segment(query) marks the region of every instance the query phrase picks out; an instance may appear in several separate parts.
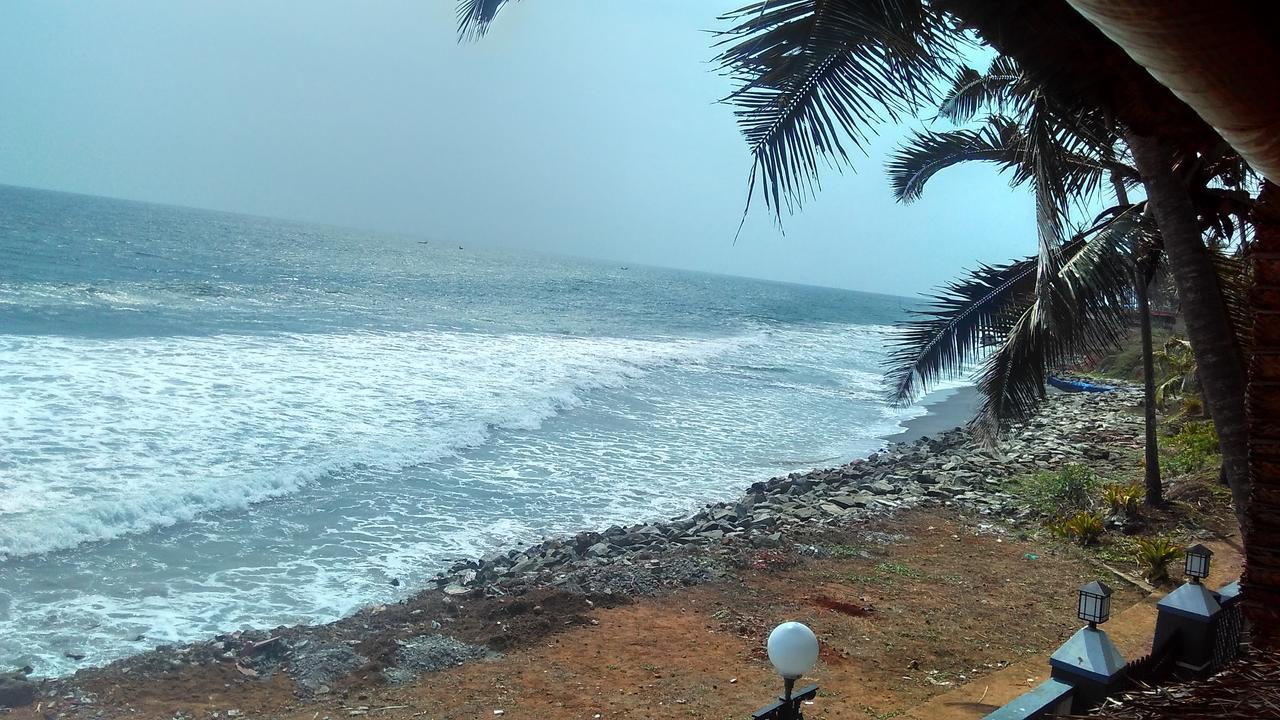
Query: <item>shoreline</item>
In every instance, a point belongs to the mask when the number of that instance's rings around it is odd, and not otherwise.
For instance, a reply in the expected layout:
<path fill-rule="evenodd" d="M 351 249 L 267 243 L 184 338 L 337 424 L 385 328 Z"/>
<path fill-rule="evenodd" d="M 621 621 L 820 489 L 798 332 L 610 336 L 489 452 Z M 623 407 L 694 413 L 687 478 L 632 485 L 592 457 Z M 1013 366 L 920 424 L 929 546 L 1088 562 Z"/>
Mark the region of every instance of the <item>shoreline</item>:
<path fill-rule="evenodd" d="M 881 438 L 885 443 L 907 443 L 914 442 L 922 438 L 959 429 L 963 429 L 974 416 L 981 405 L 982 400 L 977 388 L 971 385 L 939 390 L 927 396 L 923 406 L 926 412 L 901 423 L 904 428 L 899 432 Z"/>
<path fill-rule="evenodd" d="M 946 388 L 930 394 L 920 404 L 921 414 L 901 421 L 898 427 L 878 437 L 871 450 L 851 460 L 856 463 L 869 455 L 884 452 L 895 444 L 914 441 L 924 437 L 958 429 L 967 423 L 976 405 L 976 390 L 968 385 L 957 388 Z M 131 654 L 95 663 L 91 661 L 64 673 L 35 676 L 42 680 L 55 681 L 71 677 L 80 672 L 97 670 L 153 652 L 156 645 L 145 645 Z M 396 600 L 382 602 L 404 602 L 423 592 L 439 588 L 432 583 L 400 578 L 407 581 L 409 594 Z M 368 600 L 346 616 L 324 621 L 304 620 L 304 626 L 322 626 L 341 622 L 352 615 L 380 603 L 376 600 Z M 718 501 L 720 505 L 747 488 L 745 483 L 723 487 Z M 795 468 L 788 473 L 806 475 L 824 470 L 823 466 L 817 464 Z M 495 552 L 510 554 L 528 549 L 526 544 L 507 545 Z M 662 523 L 662 516 L 637 511 L 632 517 L 648 517 L 648 524 Z M 206 635 L 200 638 L 167 642 L 163 645 L 199 644 L 210 636 Z M 594 532 L 598 534 L 606 529 L 601 526 L 579 531 L 578 535 Z M 683 513 L 687 516 L 698 512 L 699 506 L 694 505 Z M 75 652 L 91 654 L 92 648 L 75 648 Z M 545 536 L 541 541 L 536 539 L 529 543 L 536 547 L 547 540 Z M 845 459 L 831 458 L 825 461 L 843 463 Z M 717 498 L 709 498 L 707 506 L 717 504 Z M 251 629 L 267 627 L 263 624 L 251 625 Z M 7 669 L 0 664 L 0 675 Z M 485 557 L 491 560 L 494 552 Z"/>
<path fill-rule="evenodd" d="M 460 562 L 422 583 L 422 589 L 400 602 L 366 607 L 332 623 L 231 632 L 181 646 L 163 646 L 99 667 L 82 668 L 72 675 L 33 681 L 42 698 L 76 697 L 82 686 L 160 678 L 177 667 L 221 674 L 222 681 L 255 682 L 283 676 L 301 697 L 317 697 L 352 675 L 387 683 L 413 682 L 419 675 L 505 651 L 561 627 L 580 624 L 591 608 L 610 607 L 730 578 L 734 569 L 761 551 L 786 554 L 794 541 L 821 530 L 892 521 L 896 514 L 921 508 L 944 507 L 996 521 L 1020 522 L 1030 511 L 1001 488 L 1008 477 L 1076 462 L 1102 467 L 1122 458 L 1115 450 L 1138 435 L 1132 388 L 1105 396 L 1054 395 L 1035 419 L 1014 426 L 997 452 L 977 445 L 961 430 L 922 435 L 928 428 L 954 426 L 976 394 L 954 391 L 927 405 L 929 411 L 886 440 L 886 448 L 841 466 L 791 474 L 753 483 L 737 501 L 714 503 L 671 520 L 580 533 Z M 541 617 L 526 630 L 519 629 L 530 611 Z M 895 439 L 922 434 L 908 443 Z M 518 606 L 521 615 L 507 617 Z"/>

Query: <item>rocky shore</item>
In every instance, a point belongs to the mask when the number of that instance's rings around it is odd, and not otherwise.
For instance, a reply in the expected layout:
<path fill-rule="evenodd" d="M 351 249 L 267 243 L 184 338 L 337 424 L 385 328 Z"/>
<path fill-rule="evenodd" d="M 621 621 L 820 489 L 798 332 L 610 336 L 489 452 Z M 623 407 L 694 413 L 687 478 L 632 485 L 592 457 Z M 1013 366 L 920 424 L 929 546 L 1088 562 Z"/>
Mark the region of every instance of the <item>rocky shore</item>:
<path fill-rule="evenodd" d="M 0 678 L 0 688 L 11 688 L 16 698 L 41 702 L 51 715 L 89 717 L 99 713 L 93 689 L 120 677 L 162 677 L 199 668 L 216 669 L 210 682 L 266 680 L 286 675 L 303 697 L 344 691 L 357 682 L 405 683 L 423 673 L 486 657 L 566 625 L 587 624 L 590 608 L 720 579 L 747 556 L 771 549 L 778 553 L 806 552 L 805 536 L 823 528 L 865 523 L 917 507 L 948 506 L 970 514 L 1016 524 L 1029 518 L 1031 510 L 1004 489 L 1009 478 L 1074 463 L 1088 464 L 1104 473 L 1131 460 L 1141 443 L 1142 430 L 1137 391 L 1123 389 L 1107 394 L 1054 394 L 1036 418 L 1012 427 L 996 448 L 984 447 L 959 428 L 907 443 L 898 443 L 849 464 L 756 482 L 737 501 L 713 503 L 683 517 L 548 539 L 533 546 L 462 561 L 425 583 L 425 589 L 401 603 L 371 607 L 331 624 L 232 633 L 182 647 L 165 646 L 102 668 L 82 670 L 69 677 L 28 683 L 19 675 Z"/>

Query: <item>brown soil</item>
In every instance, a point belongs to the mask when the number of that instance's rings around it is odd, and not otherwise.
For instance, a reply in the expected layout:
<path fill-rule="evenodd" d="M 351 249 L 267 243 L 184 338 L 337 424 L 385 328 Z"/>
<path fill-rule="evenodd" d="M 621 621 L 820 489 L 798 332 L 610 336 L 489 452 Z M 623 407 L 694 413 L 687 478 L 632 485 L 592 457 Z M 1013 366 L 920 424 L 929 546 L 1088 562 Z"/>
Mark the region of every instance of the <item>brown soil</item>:
<path fill-rule="evenodd" d="M 743 557 L 730 580 L 612 607 L 581 596 L 546 589 L 518 598 L 448 600 L 434 593 L 407 604 L 366 610 L 325 639 L 352 645 L 372 663 L 335 684 L 327 694 L 304 699 L 284 672 L 265 679 L 246 676 L 233 662 L 185 667 L 162 673 L 122 673 L 111 668 L 79 673 L 73 683 L 93 700 L 89 705 L 51 697 L 7 716 L 15 719 L 68 717 L 193 718 L 257 717 L 314 720 L 366 715 L 379 718 L 740 718 L 768 702 L 781 685 L 763 655 L 764 638 L 777 622 L 796 619 L 811 625 L 824 644 L 814 678 L 823 687 L 805 717 L 819 719 L 887 717 L 1025 658 L 1044 656 L 1078 627 L 1072 611 L 1076 587 L 1103 572 L 1081 550 L 1046 539 L 1021 540 L 1002 530 L 940 510 L 922 510 L 803 538 L 806 551 L 760 550 Z M 385 685 L 379 671 L 400 638 L 437 631 L 503 652 L 500 657 L 421 676 L 417 682 L 400 686 Z M 1116 613 L 1143 596 L 1126 583 L 1108 577 L 1116 591 Z"/>

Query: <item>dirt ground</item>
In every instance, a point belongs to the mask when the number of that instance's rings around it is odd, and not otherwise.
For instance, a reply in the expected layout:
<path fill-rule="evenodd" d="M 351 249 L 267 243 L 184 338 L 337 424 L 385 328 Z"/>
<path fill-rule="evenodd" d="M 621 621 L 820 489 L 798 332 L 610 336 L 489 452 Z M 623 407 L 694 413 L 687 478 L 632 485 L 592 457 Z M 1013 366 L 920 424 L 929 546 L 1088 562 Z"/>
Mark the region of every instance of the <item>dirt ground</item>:
<path fill-rule="evenodd" d="M 1006 530 L 940 510 L 923 510 L 805 538 L 803 550 L 758 550 L 745 557 L 730 580 L 609 607 L 552 591 L 521 599 L 461 600 L 462 608 L 434 607 L 413 616 L 454 613 L 444 631 L 503 650 L 493 658 L 425 675 L 409 685 L 389 686 L 371 669 L 337 682 L 327 693 L 304 699 L 283 672 L 266 680 L 244 676 L 233 664 L 182 667 L 159 679 L 109 672 L 87 673 L 77 681 L 91 703 L 43 698 L 40 705 L 9 713 L 10 718 L 282 718 L 304 720 L 366 716 L 378 718 L 705 718 L 717 720 L 748 717 L 781 688 L 764 655 L 764 640 L 772 626 L 789 619 L 807 623 L 817 632 L 823 648 L 813 678 L 822 688 L 806 715 L 810 720 L 888 718 L 986 674 L 1031 657 L 1044 656 L 1079 626 L 1073 614 L 1076 587 L 1100 576 L 1114 587 L 1116 613 L 1142 599 L 1144 593 L 1109 574 L 1080 549 L 1048 539 L 1022 540 Z M 377 638 L 358 641 L 364 655 L 377 659 Z"/>

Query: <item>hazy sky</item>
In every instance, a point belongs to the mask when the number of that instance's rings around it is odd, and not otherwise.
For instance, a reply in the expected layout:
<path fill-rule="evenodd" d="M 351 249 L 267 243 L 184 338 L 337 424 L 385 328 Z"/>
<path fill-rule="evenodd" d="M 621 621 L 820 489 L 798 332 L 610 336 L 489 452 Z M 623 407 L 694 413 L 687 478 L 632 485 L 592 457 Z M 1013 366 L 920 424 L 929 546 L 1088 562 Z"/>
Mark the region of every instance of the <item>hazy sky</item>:
<path fill-rule="evenodd" d="M 0 15 L 0 182 L 409 233 L 464 244 L 500 245 L 901 294 L 923 291 L 979 260 L 1000 261 L 1035 250 L 1031 199 L 985 167 L 953 169 L 933 181 L 923 200 L 907 207 L 893 204 L 882 169 L 883 157 L 906 129 L 889 127 L 855 174 L 828 173 L 820 198 L 786 221 L 784 237 L 760 203 L 735 246 L 733 239 L 745 197 L 749 157 L 729 107 L 714 102 L 730 89 L 710 63 L 716 16 L 746 0 L 603 2 L 599 0 L 525 0 L 506 9 L 488 38 L 477 44 L 456 44 L 453 0 L 354 1 L 304 0 L 5 0 Z"/>

